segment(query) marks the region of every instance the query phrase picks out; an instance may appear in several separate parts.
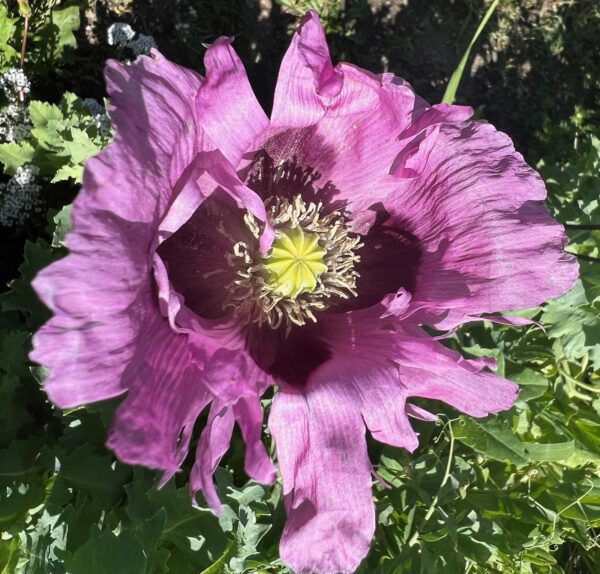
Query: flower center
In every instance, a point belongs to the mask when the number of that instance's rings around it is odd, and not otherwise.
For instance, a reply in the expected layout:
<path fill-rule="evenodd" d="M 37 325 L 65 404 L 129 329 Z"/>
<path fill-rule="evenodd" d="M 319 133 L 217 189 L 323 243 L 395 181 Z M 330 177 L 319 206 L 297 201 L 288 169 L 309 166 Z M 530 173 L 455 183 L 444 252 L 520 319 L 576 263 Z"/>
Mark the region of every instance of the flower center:
<path fill-rule="evenodd" d="M 225 306 L 233 308 L 235 316 L 249 323 L 267 324 L 275 330 L 284 324 L 289 331 L 292 325 L 304 325 L 307 320 L 317 321 L 316 313 L 325 310 L 337 299 L 347 299 L 357 295 L 355 288 L 358 275 L 354 268 L 359 259 L 355 252 L 362 246 L 359 237 L 349 233 L 344 215 L 337 210 L 324 216 L 322 203 L 305 203 L 299 194 L 291 200 L 275 196 L 266 201 L 268 217 L 275 230 L 275 238 L 269 252 L 263 256 L 258 251 L 259 225 L 250 213 L 245 216 L 246 225 L 257 240 L 255 246 L 240 242 L 236 243 L 228 262 L 238 269 L 236 278 L 228 287 L 228 296 Z"/>
<path fill-rule="evenodd" d="M 275 239 L 268 255 L 263 258 L 263 266 L 266 271 L 266 282 L 278 293 L 285 297 L 295 299 L 302 293 L 315 291 L 318 279 L 329 268 L 323 263 L 327 251 L 319 246 L 319 236 L 315 233 L 306 232 L 301 226 L 293 228 L 277 230 Z"/>

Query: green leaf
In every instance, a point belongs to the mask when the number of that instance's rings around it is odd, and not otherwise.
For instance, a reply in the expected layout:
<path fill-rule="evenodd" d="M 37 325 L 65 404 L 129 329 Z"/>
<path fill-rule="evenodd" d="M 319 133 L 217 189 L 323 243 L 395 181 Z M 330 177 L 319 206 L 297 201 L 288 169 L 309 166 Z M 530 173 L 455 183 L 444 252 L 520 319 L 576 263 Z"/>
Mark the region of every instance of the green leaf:
<path fill-rule="evenodd" d="M 127 490 L 131 505 L 127 507 L 132 516 L 137 516 L 141 519 L 147 513 L 152 513 L 161 508 L 166 512 L 166 521 L 161 536 L 162 543 L 168 548 L 171 555 L 169 561 L 170 572 L 198 572 L 206 568 L 223 554 L 230 540 L 220 529 L 218 520 L 210 510 L 192 506 L 188 487 L 177 489 L 171 481 L 159 490 L 152 488 L 146 493 L 138 491 L 133 483 Z M 148 507 L 145 512 L 144 505 Z"/>
<path fill-rule="evenodd" d="M 130 469 L 116 462 L 108 455 L 98 455 L 90 444 L 84 444 L 61 460 L 60 476 L 69 484 L 86 493 L 91 497 L 105 501 L 106 506 L 113 504 L 124 494 L 123 487 L 130 474 Z"/>
<path fill-rule="evenodd" d="M 76 183 L 80 183 L 82 179 L 83 171 L 83 166 L 79 165 L 64 165 L 57 170 L 55 175 L 50 182 L 55 183 L 62 181 L 72 180 Z"/>
<path fill-rule="evenodd" d="M 58 169 L 52 181 L 53 183 L 70 179 L 74 180 L 76 183 L 80 183 L 83 175 L 83 165 L 85 161 L 96 154 L 102 149 L 102 145 L 85 131 L 79 128 L 73 127 L 68 132 L 60 135 L 60 144 L 55 146 L 57 158 L 68 158 L 68 163 Z"/>
<path fill-rule="evenodd" d="M 67 140 L 63 142 L 63 149 L 59 155 L 70 157 L 70 162 L 73 164 L 78 164 L 82 165 L 85 160 L 99 152 L 101 148 L 92 139 L 84 130 L 77 128 L 71 128 L 70 133 L 71 141 Z"/>
<path fill-rule="evenodd" d="M 589 416 L 582 413 L 578 413 L 571 418 L 568 423 L 569 428 L 582 445 L 598 456 L 600 456 L 600 422 L 597 417 Z"/>
<path fill-rule="evenodd" d="M 520 388 L 520 392 L 518 398 L 518 402 L 526 402 L 541 396 L 548 390 L 548 381 L 545 376 L 540 373 L 529 368 L 525 368 L 514 373 L 510 372 L 507 373 L 507 377 L 518 384 Z"/>
<path fill-rule="evenodd" d="M 227 546 L 221 556 L 211 565 L 207 568 L 203 570 L 200 574 L 219 574 L 223 572 L 225 564 L 232 554 L 235 546 L 232 540 Z"/>
<path fill-rule="evenodd" d="M 565 358 L 570 361 L 577 361 L 583 357 L 599 343 L 600 321 L 600 308 L 596 305 L 586 303 L 586 293 L 580 280 L 575 287 L 566 295 L 547 304 L 542 317 L 542 321 L 547 328 L 547 333 L 549 338 L 556 340 L 558 359 Z"/>
<path fill-rule="evenodd" d="M 12 443 L 7 449 L 0 451 L 0 530 L 15 533 L 23 528 L 27 520 L 30 510 L 41 504 L 45 497 L 45 481 L 44 476 L 39 474 L 41 467 L 38 460 L 39 454 L 39 440 L 19 440 Z"/>
<path fill-rule="evenodd" d="M 5 480 L 14 481 L 25 480 L 36 474 L 36 462 L 38 458 L 40 449 L 40 441 L 38 437 L 34 439 L 14 441 L 7 449 L 0 450 L 0 479 Z"/>
<path fill-rule="evenodd" d="M 24 142 L 17 143 L 13 142 L 0 144 L 0 161 L 4 166 L 4 172 L 9 175 L 13 175 L 16 171 L 17 168 L 32 162 L 35 151 L 33 147 L 30 143 L 23 141 Z"/>
<path fill-rule="evenodd" d="M 18 562 L 19 554 L 19 539 L 15 536 L 14 538 L 4 539 L 0 539 L 0 574 L 14 574 Z"/>
<path fill-rule="evenodd" d="M 0 71 L 5 68 L 15 65 L 18 61 L 18 51 L 12 47 L 9 42 L 12 42 L 15 36 L 17 18 L 10 18 L 8 14 L 8 9 L 4 4 L 0 4 Z"/>
<path fill-rule="evenodd" d="M 500 0 L 494 0 L 486 12 L 470 42 L 457 67 L 451 76 L 442 99 L 442 103 L 452 104 L 455 100 L 457 91 L 465 69 L 471 50 L 496 9 L 496 8 Z"/>
<path fill-rule="evenodd" d="M 71 223 L 72 203 L 63 207 L 53 218 L 54 228 L 53 233 L 52 246 L 56 248 L 63 247 L 66 234 L 70 231 Z"/>
<path fill-rule="evenodd" d="M 523 466 L 533 462 L 548 461 L 559 461 L 566 460 L 575 453 L 575 444 L 573 440 L 557 443 L 529 443 L 521 441 L 511 430 L 495 419 L 480 421 L 462 418 L 461 424 L 456 426 L 454 434 L 457 439 L 490 458 L 501 461 L 509 461 L 516 466 Z"/>
<path fill-rule="evenodd" d="M 68 553 L 65 557 L 65 564 L 70 574 L 146 574 L 146 560 L 142 546 L 132 533 L 126 530 L 117 535 L 109 531 L 101 532 L 95 527 L 89 540 L 72 554 Z"/>
<path fill-rule="evenodd" d="M 80 26 L 80 11 L 79 6 L 71 6 L 60 10 L 53 10 L 51 13 L 52 24 L 58 29 L 58 39 L 56 49 L 56 55 L 61 55 L 65 47 L 77 48 L 77 42 L 74 32 L 78 30 Z"/>
<path fill-rule="evenodd" d="M 55 105 L 46 102 L 34 100 L 30 102 L 28 110 L 29 110 L 29 117 L 35 129 L 36 128 L 46 128 L 51 121 L 58 122 L 63 120 L 63 115 L 59 107 Z"/>
<path fill-rule="evenodd" d="M 44 574 L 48 572 L 55 574 L 61 574 L 65 573 L 62 558 L 58 555 L 65 550 L 67 538 L 67 525 L 61 521 L 59 514 L 51 514 L 45 509 L 35 522 L 35 514 L 33 518 L 34 523 L 25 530 L 19 533 L 21 562 L 26 562 L 26 569 L 22 574 Z"/>
<path fill-rule="evenodd" d="M 80 26 L 79 6 L 70 6 L 59 10 L 54 9 L 49 11 L 47 16 L 40 27 L 31 35 L 30 43 L 32 52 L 37 52 L 37 64 L 41 61 L 51 65 L 54 62 L 64 54 L 66 48 L 77 48 L 77 42 L 74 33 Z"/>
<path fill-rule="evenodd" d="M 0 369 L 4 370 L 8 375 L 13 375 L 18 377 L 27 375 L 29 371 L 28 365 L 27 350 L 29 347 L 29 334 L 25 331 L 7 333 L 0 341 Z"/>
<path fill-rule="evenodd" d="M 19 378 L 12 376 L 0 376 L 0 444 L 7 445 L 13 442 L 17 436 L 21 428 L 28 423 L 32 423 L 32 414 L 26 406 L 27 394 L 21 383 Z"/>

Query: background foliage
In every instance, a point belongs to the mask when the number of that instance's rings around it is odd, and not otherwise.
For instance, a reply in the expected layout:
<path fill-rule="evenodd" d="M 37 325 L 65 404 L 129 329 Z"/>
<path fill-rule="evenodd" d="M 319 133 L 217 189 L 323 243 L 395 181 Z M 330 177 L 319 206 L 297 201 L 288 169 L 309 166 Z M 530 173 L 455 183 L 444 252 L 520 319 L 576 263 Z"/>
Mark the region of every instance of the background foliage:
<path fill-rule="evenodd" d="M 167 56 L 184 65 L 201 68 L 202 44 L 221 34 L 233 35 L 264 107 L 268 110 L 278 64 L 292 29 L 306 9 L 316 9 L 323 17 L 334 59 L 346 59 L 375 71 L 390 70 L 408 79 L 422 96 L 439 102 L 452 73 L 491 2 L 480 0 L 362 0 L 261 0 L 168 0 L 161 2 L 118 0 L 9 1 L 0 7 L 0 223 L 2 291 L 0 305 L 0 574 L 146 574 L 285 573 L 276 550 L 284 519 L 278 484 L 269 489 L 247 481 L 243 471 L 243 445 L 238 436 L 216 477 L 225 510 L 219 520 L 204 507 L 191 507 L 186 486 L 190 463 L 160 491 L 153 472 L 119 464 L 104 447 L 106 429 L 118 400 L 62 413 L 50 406 L 40 388 L 44 370 L 27 361 L 31 334 L 48 316 L 28 285 L 38 270 L 63 254 L 62 239 L 68 227 L 70 202 L 77 192 L 84 161 L 110 141 L 110 127 L 104 108 L 103 63 L 109 56 L 129 61 L 155 43 Z M 498 6 L 467 60 L 457 100 L 475 106 L 478 114 L 510 134 L 530 163 L 538 167 L 549 189 L 548 207 L 567 228 L 571 240 L 567 249 L 580 257 L 581 279 L 567 296 L 522 313 L 545 326 L 517 329 L 485 323 L 466 326 L 446 342 L 471 357 L 495 357 L 499 372 L 522 385 L 520 399 L 510 411 L 482 420 L 471 420 L 438 403 L 439 425 L 418 424 L 422 444 L 414 455 L 371 442 L 371 457 L 385 482 L 374 485 L 379 525 L 372 548 L 360 571 L 365 574 L 594 573 L 600 572 L 600 233 L 600 133 L 598 124 L 600 6 L 593 0 L 566 1 L 504 0 Z M 111 23 L 130 23 L 134 37 L 119 37 Z M 26 17 L 28 26 L 23 78 L 18 75 Z"/>

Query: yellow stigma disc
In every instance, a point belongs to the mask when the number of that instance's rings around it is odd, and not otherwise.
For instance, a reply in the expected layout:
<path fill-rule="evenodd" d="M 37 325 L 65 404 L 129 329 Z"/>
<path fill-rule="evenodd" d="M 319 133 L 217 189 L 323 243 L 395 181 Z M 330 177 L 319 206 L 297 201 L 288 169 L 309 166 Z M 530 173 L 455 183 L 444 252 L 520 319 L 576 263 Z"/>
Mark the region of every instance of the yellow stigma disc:
<path fill-rule="evenodd" d="M 319 238 L 317 234 L 304 231 L 301 227 L 276 229 L 276 236 L 269 253 L 263 260 L 263 265 L 266 271 L 266 281 L 279 294 L 293 299 L 305 292 L 311 292 L 316 288 L 318 277 L 328 269 L 323 260 L 327 251 L 318 245 Z"/>

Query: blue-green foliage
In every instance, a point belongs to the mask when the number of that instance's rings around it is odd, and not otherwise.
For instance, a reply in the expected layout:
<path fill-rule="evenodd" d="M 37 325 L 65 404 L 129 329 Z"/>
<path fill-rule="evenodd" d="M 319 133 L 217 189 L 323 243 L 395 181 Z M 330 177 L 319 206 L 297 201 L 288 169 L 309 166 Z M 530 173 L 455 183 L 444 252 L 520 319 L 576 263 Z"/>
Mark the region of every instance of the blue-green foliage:
<path fill-rule="evenodd" d="M 594 573 L 600 571 L 600 552 L 596 539 L 600 516 L 600 136 L 581 109 L 568 122 L 539 128 L 537 166 L 549 187 L 549 208 L 561 222 L 569 224 L 569 251 L 580 255 L 581 279 L 569 294 L 523 314 L 545 325 L 516 329 L 483 322 L 465 326 L 446 342 L 470 357 L 496 358 L 499 373 L 519 383 L 523 391 L 512 410 L 481 420 L 468 419 L 439 404 L 428 406 L 440 414 L 440 424 L 417 423 L 421 445 L 415 454 L 371 443 L 371 458 L 384 482 L 374 486 L 378 523 L 372 550 L 359 571 L 364 574 Z M 185 461 L 183 471 L 157 491 L 157 473 L 120 464 L 103 445 L 116 401 L 61 413 L 50 405 L 40 387 L 46 373 L 27 359 L 31 334 L 49 315 L 29 286 L 37 271 L 64 254 L 63 239 L 69 225 L 70 208 L 56 209 L 55 190 L 76 190 L 85 160 L 106 145 L 110 138 L 103 109 L 66 92 L 58 103 L 30 100 L 24 113 L 31 129 L 18 141 L 0 143 L 0 161 L 7 181 L 20 166 L 37 165 L 44 202 L 55 207 L 25 244 L 19 276 L 0 297 L 0 532 L 0 574 L 147 574 L 288 573 L 278 558 L 277 548 L 285 517 L 279 484 L 268 488 L 247 481 L 243 473 L 243 445 L 239 436 L 215 477 L 224 508 L 217 519 L 199 499 L 199 507 L 191 507 L 187 484 L 191 460 Z M 50 4 L 32 15 L 30 79 L 46 74 L 74 49 L 80 11 L 75 5 L 53 10 Z M 17 66 L 23 20 L 0 4 L 0 73 Z M 333 28 L 343 9 L 335 1 L 328 8 Z M 52 37 L 53 53 L 43 54 L 43 42 Z M 290 6 L 317 3 L 281 2 Z"/>

